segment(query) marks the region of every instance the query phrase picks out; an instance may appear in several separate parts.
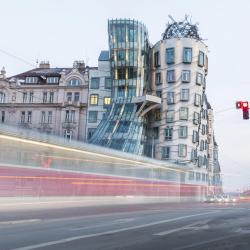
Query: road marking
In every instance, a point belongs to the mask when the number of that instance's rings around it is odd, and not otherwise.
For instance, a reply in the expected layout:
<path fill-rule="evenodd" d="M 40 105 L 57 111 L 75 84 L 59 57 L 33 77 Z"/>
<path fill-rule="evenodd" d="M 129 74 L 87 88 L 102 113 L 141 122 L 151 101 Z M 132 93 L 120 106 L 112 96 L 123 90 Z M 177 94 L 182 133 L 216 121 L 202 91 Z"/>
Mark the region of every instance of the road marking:
<path fill-rule="evenodd" d="M 12 249 L 13 250 L 31 250 L 39 248 L 42 248 L 54 245 L 70 242 L 77 240 L 101 236 L 111 234 L 128 231 L 130 230 L 139 229 L 143 228 L 157 225 L 166 223 L 185 219 L 210 214 L 216 213 L 220 213 L 222 211 L 213 211 L 209 212 L 190 215 L 183 216 L 165 220 L 161 221 L 158 221 L 150 223 L 134 226 L 129 227 L 125 228 L 117 229 L 99 233 L 83 235 L 72 237 L 67 238 L 59 240 L 42 243 L 23 247 Z"/>
<path fill-rule="evenodd" d="M 6 221 L 0 221 L 0 225 L 12 225 L 25 223 L 29 223 L 38 222 L 42 220 L 40 219 L 28 219 L 26 220 L 22 220 Z"/>
<path fill-rule="evenodd" d="M 119 224 L 124 223 L 130 222 L 136 220 L 133 218 L 126 218 L 122 219 L 119 219 L 111 222 L 107 222 L 102 224 L 91 226 L 89 226 L 74 228 L 69 229 L 72 231 L 76 231 L 80 230 L 89 229 L 97 228 L 107 226 Z"/>
<path fill-rule="evenodd" d="M 210 220 L 205 220 L 207 221 L 199 221 L 185 226 L 169 230 L 161 232 L 154 234 L 152 235 L 159 236 L 163 236 L 171 234 L 179 231 L 186 230 L 195 230 L 208 229 L 209 227 L 210 226 L 206 225 Z"/>

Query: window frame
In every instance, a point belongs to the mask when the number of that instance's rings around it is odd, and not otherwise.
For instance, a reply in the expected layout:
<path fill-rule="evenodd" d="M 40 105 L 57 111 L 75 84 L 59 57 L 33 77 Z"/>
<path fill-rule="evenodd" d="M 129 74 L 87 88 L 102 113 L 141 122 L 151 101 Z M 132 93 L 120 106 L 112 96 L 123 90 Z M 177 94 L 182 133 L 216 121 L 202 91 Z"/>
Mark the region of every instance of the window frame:
<path fill-rule="evenodd" d="M 183 50 L 183 63 L 187 64 L 191 64 L 192 63 L 193 51 L 192 47 L 184 47 Z M 186 56 L 185 52 L 187 51 L 191 51 L 190 55 L 188 55 Z M 191 58 L 188 58 L 189 57 Z"/>
<path fill-rule="evenodd" d="M 181 74 L 182 83 L 190 83 L 191 79 L 191 70 L 182 70 L 182 76 Z M 188 75 L 188 79 L 183 78 L 185 77 L 183 76 Z"/>
<path fill-rule="evenodd" d="M 165 60 L 167 65 L 170 65 L 175 63 L 175 48 L 173 47 L 169 48 L 166 48 L 165 55 Z M 170 58 L 169 55 L 169 54 L 171 54 Z M 172 53 L 169 53 L 170 52 Z"/>
<path fill-rule="evenodd" d="M 91 94 L 90 97 L 90 105 L 93 106 L 98 106 L 99 100 L 99 94 Z M 95 100 L 97 101 L 94 101 Z"/>

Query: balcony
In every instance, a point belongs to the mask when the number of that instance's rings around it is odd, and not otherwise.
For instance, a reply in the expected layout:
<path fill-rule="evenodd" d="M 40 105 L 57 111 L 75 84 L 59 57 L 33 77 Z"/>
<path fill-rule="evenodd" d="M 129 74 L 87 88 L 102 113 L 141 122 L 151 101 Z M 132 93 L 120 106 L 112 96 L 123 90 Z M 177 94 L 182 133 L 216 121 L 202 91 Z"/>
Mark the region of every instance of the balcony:
<path fill-rule="evenodd" d="M 77 126 L 78 125 L 77 122 L 73 121 L 66 121 L 62 123 L 62 128 L 69 129 L 75 129 Z"/>
<path fill-rule="evenodd" d="M 70 106 L 82 108 L 87 106 L 87 104 L 86 103 L 82 103 L 79 101 L 66 101 L 62 103 L 62 106 L 65 107 Z"/>

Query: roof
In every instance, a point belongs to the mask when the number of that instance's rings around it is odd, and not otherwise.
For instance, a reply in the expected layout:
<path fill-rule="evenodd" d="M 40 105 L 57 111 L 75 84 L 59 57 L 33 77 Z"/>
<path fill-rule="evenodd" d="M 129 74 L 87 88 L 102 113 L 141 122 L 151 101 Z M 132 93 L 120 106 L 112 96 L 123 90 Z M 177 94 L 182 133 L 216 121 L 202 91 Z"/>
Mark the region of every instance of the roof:
<path fill-rule="evenodd" d="M 190 19 L 189 21 L 187 15 L 184 20 L 179 22 L 175 21 L 170 15 L 170 19 L 172 20 L 172 23 L 168 23 L 167 27 L 163 35 L 163 40 L 167 39 L 176 38 L 192 38 L 198 40 L 202 40 L 198 31 L 198 27 L 197 24 L 192 24 Z"/>
<path fill-rule="evenodd" d="M 109 55 L 109 51 L 105 50 L 101 51 L 101 52 L 99 56 L 98 61 L 109 61 L 110 59 Z"/>
<path fill-rule="evenodd" d="M 31 76 L 42 76 L 49 77 L 51 76 L 58 77 L 56 76 L 60 77 L 63 72 L 67 74 L 68 73 L 73 69 L 71 68 L 36 68 L 31 70 L 30 70 L 11 77 L 9 77 L 9 79 L 13 78 L 22 79 L 24 80 L 26 77 Z"/>

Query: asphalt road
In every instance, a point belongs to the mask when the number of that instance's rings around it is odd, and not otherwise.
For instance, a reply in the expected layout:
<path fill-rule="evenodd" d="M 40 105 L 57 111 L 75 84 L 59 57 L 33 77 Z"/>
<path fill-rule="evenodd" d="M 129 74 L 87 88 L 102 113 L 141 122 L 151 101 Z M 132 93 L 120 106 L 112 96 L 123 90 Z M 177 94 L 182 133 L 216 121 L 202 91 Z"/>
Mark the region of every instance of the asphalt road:
<path fill-rule="evenodd" d="M 55 205 L 56 202 L 49 204 L 49 201 L 46 206 L 32 206 L 32 204 L 20 204 L 11 208 L 7 206 L 0 206 L 0 250 L 27 250 L 31 249 L 50 250 L 54 249 L 61 250 L 67 249 L 82 250 L 128 249 L 145 250 L 149 249 L 180 250 L 185 249 L 192 250 L 196 250 L 200 249 L 205 250 L 230 249 L 241 250 L 250 250 L 250 204 L 246 203 L 239 203 L 235 205 L 229 204 L 204 204 L 200 203 L 170 204 L 152 204 L 118 205 L 80 206 L 82 205 L 64 207 L 63 203 Z"/>

